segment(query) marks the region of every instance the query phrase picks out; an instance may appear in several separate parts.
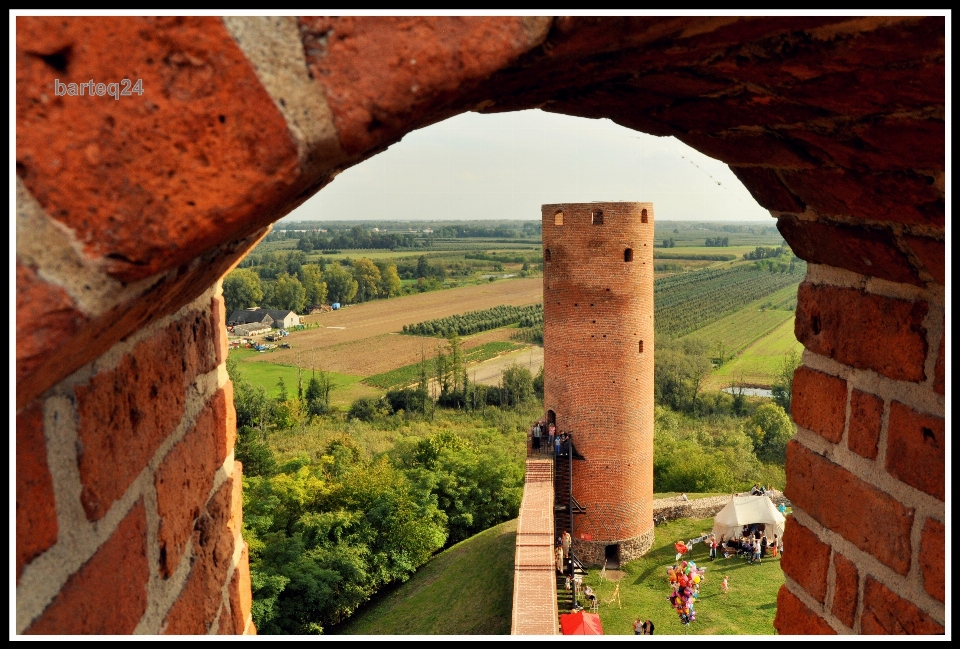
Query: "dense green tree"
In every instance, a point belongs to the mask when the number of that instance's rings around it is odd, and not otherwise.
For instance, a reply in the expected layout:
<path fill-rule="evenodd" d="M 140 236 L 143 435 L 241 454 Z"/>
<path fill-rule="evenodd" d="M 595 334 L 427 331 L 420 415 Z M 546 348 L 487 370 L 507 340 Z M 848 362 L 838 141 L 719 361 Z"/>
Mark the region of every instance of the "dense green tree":
<path fill-rule="evenodd" d="M 228 316 L 236 310 L 260 305 L 264 295 L 262 283 L 258 274 L 252 270 L 245 268 L 237 268 L 229 273 L 223 280 L 223 295 L 225 303 L 225 308 Z"/>
<path fill-rule="evenodd" d="M 272 294 L 270 306 L 277 309 L 288 309 L 298 313 L 303 313 L 306 303 L 306 291 L 304 287 L 297 277 L 293 276 L 286 272 L 281 272 L 272 286 Z"/>
<path fill-rule="evenodd" d="M 398 296 L 402 294 L 402 283 L 395 263 L 386 261 L 378 260 L 376 264 L 381 276 L 379 291 L 380 298 L 388 298 Z"/>
<path fill-rule="evenodd" d="M 358 288 L 358 284 L 350 272 L 345 269 L 339 264 L 334 263 L 327 266 L 324 272 L 324 279 L 327 285 L 328 297 L 331 303 L 349 304 L 354 301 Z"/>
<path fill-rule="evenodd" d="M 381 274 L 378 268 L 371 260 L 364 258 L 356 260 L 353 264 L 353 276 L 357 284 L 356 301 L 361 302 L 372 300 L 378 297 L 380 293 Z"/>
<path fill-rule="evenodd" d="M 300 277 L 306 293 L 305 300 L 308 306 L 324 304 L 327 298 L 327 285 L 323 280 L 323 271 L 319 265 L 312 264 L 308 264 L 301 267 Z"/>
<path fill-rule="evenodd" d="M 504 400 L 502 405 L 513 406 L 523 403 L 530 400 L 534 397 L 533 378 L 531 372 L 526 368 L 515 363 L 503 371 L 502 378 L 502 387 L 504 395 Z"/>
<path fill-rule="evenodd" d="M 764 461 L 781 464 L 785 463 L 786 445 L 793 436 L 795 431 L 794 425 L 788 414 L 778 405 L 774 403 L 769 403 L 759 406 L 749 421 L 748 432 L 755 441 L 755 451 L 758 458 Z"/>
<path fill-rule="evenodd" d="M 796 370 L 801 364 L 801 355 L 799 351 L 794 351 L 785 355 L 782 359 L 780 364 L 775 382 L 772 388 L 773 397 L 776 403 L 787 413 L 791 413 L 792 399 L 792 391 L 793 377 Z"/>

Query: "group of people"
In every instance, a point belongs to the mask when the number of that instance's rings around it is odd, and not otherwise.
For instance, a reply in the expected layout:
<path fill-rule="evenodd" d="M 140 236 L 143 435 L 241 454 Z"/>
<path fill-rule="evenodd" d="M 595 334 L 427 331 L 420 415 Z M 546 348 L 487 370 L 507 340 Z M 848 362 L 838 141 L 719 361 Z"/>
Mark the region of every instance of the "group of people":
<path fill-rule="evenodd" d="M 650 620 L 643 621 L 638 617 L 633 624 L 634 634 L 637 635 L 654 635 L 654 623 Z"/>
<path fill-rule="evenodd" d="M 553 453 L 558 456 L 563 456 L 566 452 L 567 447 L 566 443 L 570 436 L 566 433 L 557 432 L 555 424 L 552 423 L 548 424 L 544 421 L 538 421 L 531 427 L 530 431 L 532 439 L 532 450 L 536 453 Z"/>
<path fill-rule="evenodd" d="M 759 483 L 755 483 L 751 490 L 751 495 L 765 495 L 767 490 L 765 486 L 764 486 Z"/>
<path fill-rule="evenodd" d="M 762 563 L 762 559 L 767 557 L 768 552 L 771 556 L 776 557 L 782 554 L 782 541 L 776 533 L 771 540 L 759 529 L 752 531 L 757 526 L 745 527 L 744 532 L 740 537 L 726 540 L 722 534 L 715 548 L 723 553 L 724 559 L 741 553 L 748 557 L 751 563 Z M 712 544 L 711 549 L 711 558 L 715 558 L 716 552 Z"/>
<path fill-rule="evenodd" d="M 565 566 L 569 563 L 570 551 L 572 544 L 572 537 L 569 531 L 564 531 L 557 540 L 555 551 L 555 559 L 557 572 L 561 574 L 565 572 Z"/>

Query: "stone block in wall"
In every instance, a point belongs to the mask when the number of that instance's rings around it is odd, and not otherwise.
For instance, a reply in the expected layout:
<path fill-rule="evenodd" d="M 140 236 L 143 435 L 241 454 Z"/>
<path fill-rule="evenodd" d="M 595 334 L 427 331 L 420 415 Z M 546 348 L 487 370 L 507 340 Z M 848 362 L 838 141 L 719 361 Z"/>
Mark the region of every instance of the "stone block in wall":
<path fill-rule="evenodd" d="M 24 566 L 56 543 L 58 536 L 58 527 L 52 477 L 48 466 L 42 400 L 36 400 L 17 413 L 16 424 L 16 578 L 18 582 Z"/>
<path fill-rule="evenodd" d="M 781 566 L 784 572 L 819 602 L 824 604 L 827 590 L 827 576 L 829 569 L 831 550 L 830 546 L 820 540 L 812 531 L 798 523 L 793 516 L 787 518 L 784 536 L 789 547 L 782 555 Z"/>
<path fill-rule="evenodd" d="M 192 427 L 167 455 L 156 472 L 157 510 L 161 520 L 158 535 L 161 557 L 161 574 L 167 578 L 175 572 L 188 542 L 193 533 L 195 522 L 200 515 L 212 487 L 215 473 L 224 460 L 218 451 L 218 442 L 224 435 L 223 430 L 226 418 L 226 400 L 224 390 L 220 390 L 210 400 L 197 417 Z"/>
<path fill-rule="evenodd" d="M 835 588 L 831 610 L 834 615 L 849 628 L 853 629 L 858 601 L 859 583 L 859 574 L 856 564 L 838 552 L 834 552 L 833 559 L 835 578 Z"/>
<path fill-rule="evenodd" d="M 797 339 L 809 350 L 855 368 L 873 370 L 891 379 L 918 382 L 926 380 L 925 367 L 928 347 L 923 321 L 928 311 L 927 302 L 902 300 L 840 287 L 802 282 L 799 287 L 795 331 Z"/>
<path fill-rule="evenodd" d="M 907 634 L 911 635 L 932 634 L 942 634 L 946 631 L 943 626 L 908 600 L 901 597 L 873 578 L 868 576 L 865 583 L 863 609 L 861 613 L 861 633 L 869 635 L 890 634 Z"/>
<path fill-rule="evenodd" d="M 795 371 L 793 379 L 793 397 L 791 405 L 792 416 L 797 425 L 807 428 L 819 434 L 830 442 L 836 443 L 841 440 L 844 430 L 846 418 L 847 384 L 843 379 L 801 366 Z"/>
<path fill-rule="evenodd" d="M 827 528 L 841 535 L 862 550 L 871 554 L 895 571 L 903 575 L 909 572 L 911 560 L 911 532 L 915 510 L 904 505 L 892 496 L 867 483 L 848 470 L 792 440 L 787 446 L 786 472 L 789 478 L 786 493 L 795 507 L 801 509 Z"/>
<path fill-rule="evenodd" d="M 945 470 L 946 466 L 945 447 L 945 419 L 920 413 L 894 400 L 890 407 L 887 441 L 886 469 L 891 475 L 911 486 L 935 497 L 942 501 L 945 499 Z"/>
<path fill-rule="evenodd" d="M 143 501 L 138 501 L 112 534 L 86 563 L 68 579 L 53 601 L 33 624 L 27 629 L 26 633 L 56 635 L 90 634 L 111 635 L 133 633 L 146 609 L 149 572 L 147 556 L 147 522 Z"/>
<path fill-rule="evenodd" d="M 774 627 L 780 635 L 832 635 L 837 633 L 832 627 L 791 592 L 783 585 L 778 592 L 776 614 L 774 622 Z"/>
<path fill-rule="evenodd" d="M 878 445 L 881 429 L 884 406 L 883 400 L 871 394 L 854 389 L 851 394 L 851 402 L 850 421 L 848 433 L 848 448 L 866 459 L 876 459 L 878 452 Z"/>
<path fill-rule="evenodd" d="M 945 570 L 945 525 L 941 522 L 928 518 L 924 525 L 921 541 L 919 557 L 920 568 L 923 576 L 924 589 L 928 594 L 942 602 L 945 602 L 945 583 L 946 579 Z"/>
<path fill-rule="evenodd" d="M 119 361 L 115 369 L 102 372 L 75 389 L 78 417 L 79 467 L 83 490 L 80 497 L 89 520 L 100 520 L 145 467 L 161 444 L 179 424 L 185 409 L 184 372 L 178 323 L 173 323 L 140 343 Z"/>

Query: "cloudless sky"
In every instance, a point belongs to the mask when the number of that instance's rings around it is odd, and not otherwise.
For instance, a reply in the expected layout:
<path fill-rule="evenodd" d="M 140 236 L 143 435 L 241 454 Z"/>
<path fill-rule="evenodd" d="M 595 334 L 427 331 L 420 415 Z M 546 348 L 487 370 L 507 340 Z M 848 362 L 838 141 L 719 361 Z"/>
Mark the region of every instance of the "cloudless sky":
<path fill-rule="evenodd" d="M 466 113 L 406 135 L 403 140 L 365 162 L 344 171 L 322 190 L 283 220 L 413 220 L 540 219 L 540 205 L 550 203 L 606 201 L 653 201 L 657 220 L 757 220 L 775 224 L 771 215 L 757 203 L 725 164 L 706 156 L 675 139 L 657 137 L 633 131 L 607 120 L 592 120 L 534 110 L 494 114 Z"/>

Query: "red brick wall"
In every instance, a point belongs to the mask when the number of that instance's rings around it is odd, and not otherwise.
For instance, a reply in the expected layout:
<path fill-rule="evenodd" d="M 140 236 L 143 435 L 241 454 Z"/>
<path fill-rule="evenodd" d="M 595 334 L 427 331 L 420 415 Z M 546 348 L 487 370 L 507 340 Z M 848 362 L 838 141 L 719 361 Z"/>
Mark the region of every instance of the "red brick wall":
<path fill-rule="evenodd" d="M 235 529 L 236 506 L 224 513 L 222 486 L 233 479 L 229 393 L 222 366 L 222 320 L 209 289 L 273 223 L 348 167 L 374 155 L 409 132 L 466 111 L 492 112 L 534 108 L 613 121 L 632 129 L 679 139 L 727 164 L 776 220 L 785 239 L 810 267 L 799 293 L 797 337 L 806 346 L 795 405 L 799 428 L 789 452 L 786 483 L 805 542 L 829 548 L 824 590 L 812 575 L 790 574 L 777 602 L 779 632 L 938 632 L 944 625 L 946 371 L 945 18 L 941 16 L 614 17 L 401 17 L 343 18 L 16 17 L 17 630 L 248 630 L 249 576 Z M 53 81 L 119 81 L 143 78 L 144 95 L 123 98 L 55 96 Z M 87 592 L 121 593 L 116 580 L 124 580 L 123 605 L 86 612 Z M 645 529 L 646 513 L 623 529 Z"/>
<path fill-rule="evenodd" d="M 558 430 L 571 433 L 578 452 L 587 460 L 574 462 L 573 496 L 587 511 L 574 517 L 574 537 L 600 544 L 632 540 L 652 529 L 653 461 L 653 205 L 649 203 L 586 203 L 542 205 L 543 246 L 551 260 L 544 262 L 544 408 L 555 412 Z M 596 212 L 602 213 L 602 224 L 594 223 Z M 557 225 L 557 213 L 562 212 L 563 225 Z M 625 261 L 625 251 L 630 251 L 633 261 Z"/>
<path fill-rule="evenodd" d="M 18 455 L 17 508 L 17 631 L 32 634 L 74 634 L 251 632 L 248 560 L 241 535 L 240 465 L 232 459 L 235 427 L 231 384 L 226 376 L 223 301 L 216 286 L 172 315 L 156 321 L 78 371 L 20 411 L 17 422 Z"/>

